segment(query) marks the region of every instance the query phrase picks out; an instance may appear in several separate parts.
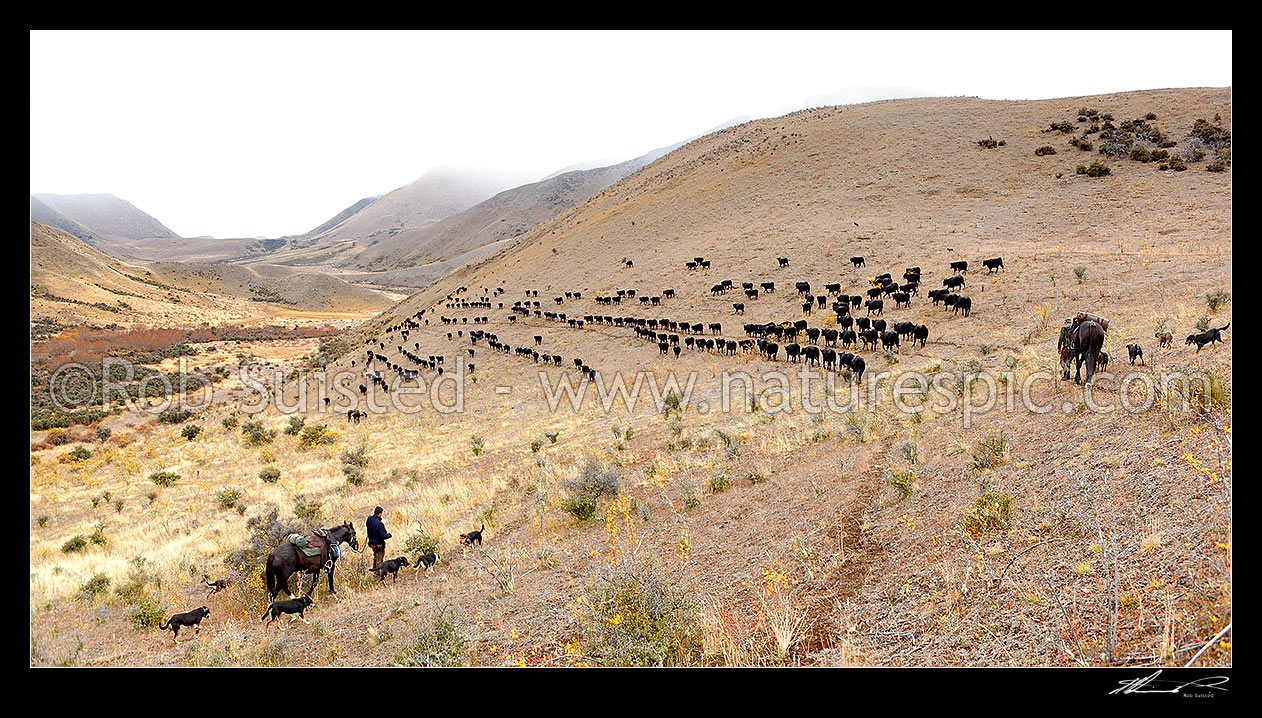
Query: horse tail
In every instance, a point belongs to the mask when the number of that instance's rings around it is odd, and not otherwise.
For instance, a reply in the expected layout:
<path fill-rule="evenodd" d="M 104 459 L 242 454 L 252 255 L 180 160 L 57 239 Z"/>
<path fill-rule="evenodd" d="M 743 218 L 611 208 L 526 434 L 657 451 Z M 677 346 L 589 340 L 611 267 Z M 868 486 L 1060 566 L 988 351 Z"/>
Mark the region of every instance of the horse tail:
<path fill-rule="evenodd" d="M 265 579 L 266 585 L 269 595 L 274 598 L 277 591 L 278 578 L 276 575 L 276 571 L 272 564 L 272 558 L 270 555 L 267 560 L 265 571 Z"/>

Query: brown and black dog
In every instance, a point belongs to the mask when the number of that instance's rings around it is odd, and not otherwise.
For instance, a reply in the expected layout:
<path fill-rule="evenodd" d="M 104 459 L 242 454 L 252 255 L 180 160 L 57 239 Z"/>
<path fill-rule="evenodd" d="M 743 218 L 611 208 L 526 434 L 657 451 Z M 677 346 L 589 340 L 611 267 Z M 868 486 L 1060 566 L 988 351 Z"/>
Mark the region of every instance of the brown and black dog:
<path fill-rule="evenodd" d="M 1158 332 L 1153 335 L 1159 341 L 1159 348 L 1164 347 L 1172 347 L 1173 335 L 1168 332 Z"/>
<path fill-rule="evenodd" d="M 1187 336 L 1185 343 L 1189 345 L 1195 343 L 1197 346 L 1197 354 L 1206 344 L 1210 344 L 1216 341 L 1222 344 L 1221 332 L 1226 330 L 1230 324 L 1230 323 L 1221 328 L 1213 328 L 1201 333 Z"/>
<path fill-rule="evenodd" d="M 200 635 L 200 623 L 204 617 L 210 614 L 208 607 L 204 606 L 191 611 L 174 615 L 159 625 L 160 630 L 165 630 L 169 628 L 173 631 L 173 642 L 177 641 L 179 632 L 181 627 L 194 627 L 197 634 Z"/>
<path fill-rule="evenodd" d="M 480 547 L 482 544 L 482 533 L 485 529 L 485 525 L 483 524 L 480 529 L 465 534 L 461 534 L 459 538 L 461 542 L 464 546 L 472 546 L 475 541 Z"/>
<path fill-rule="evenodd" d="M 304 612 L 313 602 L 310 596 L 301 596 L 300 598 L 274 601 L 269 605 L 259 622 L 267 621 L 265 629 L 278 621 L 281 614 L 297 614 L 289 621 L 301 620 L 305 623 L 310 623 L 305 619 Z M 281 624 L 281 628 L 285 629 L 285 624 Z"/>
<path fill-rule="evenodd" d="M 228 580 L 223 579 L 212 581 L 208 581 L 207 586 L 211 589 L 207 595 L 207 598 L 224 590 L 228 587 Z"/>
<path fill-rule="evenodd" d="M 414 572 L 414 577 L 418 579 L 420 574 L 423 570 L 427 578 L 431 568 L 439 561 L 439 555 L 435 552 L 431 552 L 418 557 Z"/>

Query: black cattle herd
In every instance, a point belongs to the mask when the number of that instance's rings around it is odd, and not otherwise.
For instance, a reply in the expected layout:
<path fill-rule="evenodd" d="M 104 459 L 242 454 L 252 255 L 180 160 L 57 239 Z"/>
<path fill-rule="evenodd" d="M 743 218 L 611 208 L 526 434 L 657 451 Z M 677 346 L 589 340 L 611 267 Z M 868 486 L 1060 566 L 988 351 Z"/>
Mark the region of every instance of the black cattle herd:
<path fill-rule="evenodd" d="M 888 272 L 871 278 L 863 294 L 844 293 L 843 282 L 827 282 L 818 294 L 810 281 L 799 281 L 794 284 L 803 317 L 831 311 L 836 326 L 814 327 L 804 318 L 741 325 L 743 337 L 725 338 L 722 323 L 689 319 L 588 313 L 576 314 L 545 309 L 536 289 L 524 290 L 524 297 L 508 304 L 507 324 L 534 318 L 578 330 L 600 327 L 632 328 L 637 337 L 656 344 L 659 355 L 679 357 L 686 350 L 722 355 L 756 354 L 773 361 L 801 362 L 833 371 L 849 371 L 853 381 L 860 381 L 868 363 L 859 352 L 882 350 L 898 353 L 906 342 L 924 347 L 930 336 L 929 326 L 908 321 L 886 321 L 886 301 L 893 301 L 893 311 L 910 307 L 914 296 L 920 296 L 921 268 L 908 266 L 901 274 L 901 284 Z M 393 381 L 416 380 L 426 371 L 441 376 L 446 368 L 444 354 L 422 354 L 419 341 L 407 346 L 410 333 L 424 325 L 443 308 L 450 310 L 506 309 L 505 288 L 483 289 L 482 297 L 467 297 L 468 287 L 461 286 L 436 305 L 386 327 L 381 337 L 367 339 L 360 394 L 367 394 L 370 385 L 389 392 Z M 455 328 L 447 333 L 448 341 L 469 340 L 467 372 L 473 374 L 476 346 L 482 341 L 489 348 L 533 363 L 561 367 L 570 363 L 587 378 L 595 378 L 597 372 L 581 357 L 566 358 L 543 348 L 544 335 L 534 334 L 532 346 L 510 344 L 488 329 L 463 328 L 469 325 L 489 325 L 489 314 L 437 317 L 441 323 Z M 941 288 L 926 292 L 933 306 L 942 306 L 954 316 L 971 316 L 973 300 L 957 291 L 966 288 L 967 261 L 953 261 Z M 648 295 L 628 287 L 589 297 L 599 307 L 623 306 L 662 307 L 677 297 L 673 287 Z M 745 300 L 731 304 L 734 315 L 744 315 L 747 303 L 776 292 L 775 281 L 741 282 L 722 280 L 709 287 L 712 298 L 740 289 Z M 583 291 L 565 291 L 551 299 L 556 308 L 584 299 Z M 698 256 L 684 265 L 689 272 L 711 269 L 712 261 Z M 997 256 L 982 262 L 990 274 L 1004 269 L 1003 259 Z M 400 357 L 396 362 L 383 354 L 390 341 Z M 866 267 L 865 256 L 850 257 L 853 268 Z M 776 257 L 779 270 L 790 266 L 789 257 Z M 364 414 L 351 410 L 347 421 L 358 421 Z"/>

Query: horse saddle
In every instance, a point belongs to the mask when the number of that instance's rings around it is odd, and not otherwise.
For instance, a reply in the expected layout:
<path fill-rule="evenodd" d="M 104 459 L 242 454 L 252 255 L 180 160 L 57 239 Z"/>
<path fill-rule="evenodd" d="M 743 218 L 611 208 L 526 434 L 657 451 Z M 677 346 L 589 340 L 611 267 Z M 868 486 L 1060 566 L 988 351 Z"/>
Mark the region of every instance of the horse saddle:
<path fill-rule="evenodd" d="M 323 548 L 328 542 L 324 535 L 323 531 L 319 530 L 309 537 L 296 533 L 288 535 L 288 541 L 308 556 L 317 556 L 321 554 Z"/>
<path fill-rule="evenodd" d="M 1087 312 L 1078 312 L 1074 320 L 1075 327 L 1087 321 L 1093 321 L 1098 324 L 1107 332 L 1109 325 L 1109 321 L 1105 318 L 1099 315 Z"/>

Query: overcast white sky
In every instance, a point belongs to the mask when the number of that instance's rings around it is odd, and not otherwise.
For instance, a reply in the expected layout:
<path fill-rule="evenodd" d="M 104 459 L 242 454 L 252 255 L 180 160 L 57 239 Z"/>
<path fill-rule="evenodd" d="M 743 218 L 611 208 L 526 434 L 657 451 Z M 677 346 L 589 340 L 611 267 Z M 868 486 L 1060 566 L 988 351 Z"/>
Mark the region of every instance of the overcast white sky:
<path fill-rule="evenodd" d="M 1155 88 L 1232 85 L 1231 32 L 808 32 L 471 32 L 81 32 L 31 33 L 31 193 L 111 193 L 135 204 L 183 236 L 254 237 L 304 233 L 362 197 L 386 193 L 441 165 L 500 168 L 533 181 L 565 166 L 599 158 L 621 161 L 696 135 L 734 118 L 775 116 L 810 106 L 913 96 L 967 95 L 993 99 L 1036 99 Z"/>

